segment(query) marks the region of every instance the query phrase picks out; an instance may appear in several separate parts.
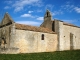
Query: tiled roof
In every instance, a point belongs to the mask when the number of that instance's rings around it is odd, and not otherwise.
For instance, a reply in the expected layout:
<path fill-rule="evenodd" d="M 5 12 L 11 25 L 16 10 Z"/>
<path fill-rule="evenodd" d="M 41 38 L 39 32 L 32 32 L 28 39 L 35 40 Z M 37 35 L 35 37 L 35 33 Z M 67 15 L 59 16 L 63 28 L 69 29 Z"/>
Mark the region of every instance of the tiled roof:
<path fill-rule="evenodd" d="M 51 33 L 56 33 L 47 28 L 42 27 L 38 27 L 27 25 L 15 23 L 15 27 L 16 29 L 25 30 L 34 31 L 38 32 Z"/>
<path fill-rule="evenodd" d="M 72 26 L 72 27 L 77 27 L 77 28 L 80 28 L 79 26 L 77 26 L 70 23 L 66 23 L 67 22 L 61 21 L 61 20 L 57 20 L 57 21 L 63 22 L 63 25 Z M 56 19 L 55 19 L 56 20 Z"/>
<path fill-rule="evenodd" d="M 80 27 L 77 26 L 72 24 L 63 22 L 64 26 L 65 25 L 76 27 L 80 28 Z"/>

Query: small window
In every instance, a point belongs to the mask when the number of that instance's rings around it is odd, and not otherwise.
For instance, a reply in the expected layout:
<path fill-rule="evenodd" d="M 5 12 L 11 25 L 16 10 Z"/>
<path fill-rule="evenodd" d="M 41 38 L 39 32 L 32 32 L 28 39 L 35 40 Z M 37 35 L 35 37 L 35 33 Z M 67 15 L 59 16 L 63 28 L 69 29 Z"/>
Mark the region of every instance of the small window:
<path fill-rule="evenodd" d="M 44 40 L 44 34 L 42 34 L 41 39 Z"/>

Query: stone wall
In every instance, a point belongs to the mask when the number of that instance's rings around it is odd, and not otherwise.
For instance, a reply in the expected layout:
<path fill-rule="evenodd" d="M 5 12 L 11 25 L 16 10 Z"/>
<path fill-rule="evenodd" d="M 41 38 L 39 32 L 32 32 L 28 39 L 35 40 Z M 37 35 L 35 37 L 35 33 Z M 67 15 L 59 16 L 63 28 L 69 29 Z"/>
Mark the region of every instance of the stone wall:
<path fill-rule="evenodd" d="M 47 28 L 51 30 L 52 30 L 52 25 L 53 21 L 49 20 L 47 20 L 45 21 L 39 26 Z"/>
<path fill-rule="evenodd" d="M 55 20 L 55 31 L 58 35 L 58 43 L 59 41 L 58 46 L 58 50 L 60 51 L 67 50 L 80 49 L 80 43 L 79 45 L 80 41 L 80 36 L 79 38 L 80 34 L 80 28 L 72 26 L 62 24 L 64 23 L 64 22 L 57 20 Z M 71 33 L 73 36 L 73 37 L 70 36 Z M 71 40 L 72 39 L 72 42 Z"/>
<path fill-rule="evenodd" d="M 11 24 L 6 26 L 5 24 L 5 26 L 0 28 L 0 53 L 9 54 L 7 53 L 11 54 L 12 53 L 13 54 L 18 53 L 18 48 L 14 47 L 15 35 L 15 26 L 14 28 L 15 24 L 16 23 Z"/>
<path fill-rule="evenodd" d="M 6 41 L 5 48 L 8 48 L 10 45 L 10 37 L 11 29 L 11 25 L 7 26 L 0 28 L 0 38 L 1 44 L 4 39 Z M 1 45 L 3 45 L 2 43 Z M 2 39 L 3 39 L 3 40 L 2 41 Z M 3 41 L 3 43 L 4 43 L 4 42 Z"/>
<path fill-rule="evenodd" d="M 64 37 L 63 38 L 64 39 L 64 50 L 69 50 L 71 46 L 73 47 L 73 49 L 80 49 L 80 28 L 77 27 L 72 27 L 72 26 L 63 25 L 63 29 L 65 30 L 63 32 L 64 34 L 63 34 Z M 70 41 L 71 36 L 70 36 L 71 33 L 74 36 L 72 38 L 73 41 L 72 42 L 73 44 L 70 44 L 71 41 Z M 73 45 L 73 46 L 72 45 Z"/>
<path fill-rule="evenodd" d="M 19 53 L 19 49 L 17 48 L 0 48 L 0 54 L 15 54 Z"/>
<path fill-rule="evenodd" d="M 52 34 L 40 32 L 29 31 L 25 30 L 20 30 L 16 29 L 16 38 L 15 36 L 16 39 L 14 43 L 14 47 L 19 48 L 19 52 L 22 53 L 29 53 L 42 52 L 49 52 L 56 51 L 58 42 L 57 41 L 57 34 Z M 41 35 L 44 34 L 44 40 L 41 40 Z"/>
<path fill-rule="evenodd" d="M 63 30 L 63 22 L 57 21 L 59 20 L 54 20 L 55 22 L 55 31 L 58 35 L 58 39 L 57 37 L 58 41 L 58 50 L 57 48 L 58 51 L 63 50 L 64 50 L 63 45 L 64 47 L 63 43 L 64 39 L 63 41 L 63 33 L 64 35 Z"/>

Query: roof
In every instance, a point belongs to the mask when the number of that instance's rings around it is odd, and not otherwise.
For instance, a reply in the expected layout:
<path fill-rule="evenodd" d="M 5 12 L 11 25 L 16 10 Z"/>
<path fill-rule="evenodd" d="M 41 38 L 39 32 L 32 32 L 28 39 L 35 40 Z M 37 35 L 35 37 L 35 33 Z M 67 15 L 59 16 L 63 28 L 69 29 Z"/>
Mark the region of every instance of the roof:
<path fill-rule="evenodd" d="M 68 25 L 69 26 L 76 27 L 80 28 L 79 26 L 74 25 L 70 23 L 63 22 L 63 25 Z"/>
<path fill-rule="evenodd" d="M 15 23 L 15 27 L 16 29 L 25 30 L 34 31 L 38 32 L 51 33 L 56 33 L 47 28 L 42 27 L 38 27 L 27 25 Z"/>
<path fill-rule="evenodd" d="M 14 21 L 13 20 L 8 13 L 9 12 L 6 12 L 3 19 L 2 18 L 1 25 L 9 24 L 7 23 L 11 22 L 13 23 Z"/>
<path fill-rule="evenodd" d="M 62 22 L 63 22 L 63 26 L 64 25 L 75 27 L 80 28 L 79 26 L 74 25 L 70 23 L 65 22 L 60 20 L 56 20 Z M 55 20 L 57 19 L 53 19 Z"/>

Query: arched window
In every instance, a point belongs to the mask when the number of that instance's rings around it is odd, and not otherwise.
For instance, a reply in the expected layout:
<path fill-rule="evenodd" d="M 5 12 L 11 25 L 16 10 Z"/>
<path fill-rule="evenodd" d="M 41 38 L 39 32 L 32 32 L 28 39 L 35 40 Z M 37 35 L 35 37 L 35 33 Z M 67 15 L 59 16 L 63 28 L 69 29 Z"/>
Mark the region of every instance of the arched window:
<path fill-rule="evenodd" d="M 44 34 L 42 34 L 41 39 L 44 40 Z"/>

